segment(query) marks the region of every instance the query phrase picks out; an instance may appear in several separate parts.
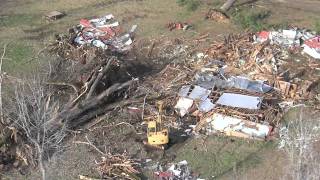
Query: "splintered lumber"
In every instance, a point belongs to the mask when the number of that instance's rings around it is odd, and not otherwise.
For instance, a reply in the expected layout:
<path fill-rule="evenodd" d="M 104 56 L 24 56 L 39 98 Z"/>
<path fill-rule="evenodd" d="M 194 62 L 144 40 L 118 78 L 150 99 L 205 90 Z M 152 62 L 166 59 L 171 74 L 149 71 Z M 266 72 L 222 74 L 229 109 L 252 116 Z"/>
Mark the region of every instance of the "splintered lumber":
<path fill-rule="evenodd" d="M 102 157 L 101 161 L 97 163 L 97 169 L 103 178 L 115 178 L 131 180 L 138 180 L 142 179 L 136 175 L 141 173 L 138 169 L 139 165 L 141 164 L 137 162 L 137 160 L 129 158 L 126 153 L 113 155 L 109 153 Z"/>

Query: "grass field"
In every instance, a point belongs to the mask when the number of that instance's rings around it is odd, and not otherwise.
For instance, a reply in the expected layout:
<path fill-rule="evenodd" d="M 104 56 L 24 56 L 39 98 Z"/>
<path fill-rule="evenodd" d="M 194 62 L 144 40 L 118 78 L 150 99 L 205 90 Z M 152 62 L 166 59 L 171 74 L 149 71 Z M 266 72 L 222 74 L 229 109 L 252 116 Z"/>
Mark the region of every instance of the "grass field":
<path fill-rule="evenodd" d="M 10 60 L 4 63 L 4 69 L 9 72 L 13 72 L 21 67 L 24 67 L 36 53 L 53 40 L 53 35 L 57 33 L 65 33 L 68 28 L 78 23 L 81 18 L 85 18 L 104 15 L 108 13 L 112 13 L 121 21 L 125 29 L 134 24 L 138 24 L 138 38 L 153 38 L 161 36 L 165 36 L 190 39 L 196 37 L 200 34 L 208 33 L 214 37 L 220 34 L 227 34 L 233 32 L 238 32 L 242 29 L 249 29 L 258 30 L 275 26 L 285 26 L 292 24 L 309 27 L 319 31 L 319 15 L 314 13 L 315 9 L 312 5 L 312 1 L 303 3 L 308 9 L 301 8 L 298 4 L 291 6 L 278 4 L 277 8 L 271 8 L 273 4 L 270 2 L 257 2 L 257 6 L 248 6 L 245 0 L 241 0 L 230 13 L 232 17 L 231 23 L 218 23 L 210 21 L 204 19 L 204 15 L 209 8 L 215 8 L 220 6 L 223 1 L 219 0 L 211 0 L 201 1 L 195 10 L 191 10 L 185 5 L 181 5 L 172 0 L 152 1 L 142 1 L 124 0 L 120 1 L 112 0 L 90 0 L 68 1 L 58 0 L 52 1 L 19 0 L 15 1 L 4 1 L 1 6 L 0 21 L 0 33 L 1 45 L 9 43 L 9 49 L 10 53 L 5 56 Z M 173 21 L 187 22 L 193 25 L 193 30 L 185 32 L 179 31 L 175 31 L 169 32 L 166 28 L 166 24 Z M 43 15 L 53 10 L 58 10 L 66 13 L 68 15 L 57 21 L 49 23 L 43 19 Z"/>

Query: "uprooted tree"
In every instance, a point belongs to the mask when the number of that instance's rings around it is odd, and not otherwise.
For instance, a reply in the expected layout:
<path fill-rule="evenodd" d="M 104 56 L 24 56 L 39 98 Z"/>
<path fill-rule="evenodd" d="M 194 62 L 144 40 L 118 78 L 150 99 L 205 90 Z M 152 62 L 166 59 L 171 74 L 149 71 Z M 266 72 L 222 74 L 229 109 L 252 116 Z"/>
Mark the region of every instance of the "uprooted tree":
<path fill-rule="evenodd" d="M 54 45 L 54 54 L 59 56 L 41 63 L 40 68 L 36 68 L 29 79 L 27 75 L 22 79 L 5 74 L 2 76 L 5 83 L 5 92 L 6 96 L 3 99 L 5 105 L 4 110 L 4 128 L 2 135 L 1 144 L 14 144 L 21 147 L 18 155 L 26 165 L 32 164 L 40 169 L 43 179 L 46 179 L 46 169 L 44 161 L 50 157 L 53 153 L 62 149 L 62 142 L 71 130 L 79 128 L 86 123 L 99 116 L 107 113 L 116 108 L 139 102 L 143 102 L 146 98 L 144 90 L 140 91 L 136 89 L 139 77 L 144 76 L 144 73 L 150 71 L 148 62 L 152 59 L 152 52 L 148 48 L 144 55 L 137 54 L 131 55 L 109 53 L 96 48 L 88 47 L 75 47 L 67 43 L 60 42 Z M 165 57 L 166 50 L 174 50 L 168 43 L 169 48 L 163 47 L 159 48 L 159 55 L 169 59 L 174 57 Z M 148 59 L 147 63 L 137 60 L 137 56 L 148 56 L 142 58 Z M 153 54 L 157 49 L 152 47 Z M 141 53 L 142 48 L 137 47 Z M 156 54 L 154 58 L 160 58 Z M 130 60 L 134 57 L 135 61 Z M 73 55 L 67 57 L 64 55 Z"/>
<path fill-rule="evenodd" d="M 117 103 L 117 99 L 123 97 L 126 91 L 129 87 L 133 86 L 137 79 L 124 78 L 116 80 L 111 78 L 117 74 L 121 68 L 117 68 L 117 63 L 114 56 L 98 63 L 89 70 L 86 71 L 89 75 L 80 86 L 76 83 L 74 78 L 79 76 L 74 68 L 77 63 L 65 64 L 69 63 L 62 59 L 51 64 L 45 73 L 40 73 L 36 77 L 16 80 L 11 84 L 14 90 L 10 93 L 5 100 L 6 106 L 4 112 L 7 127 L 14 128 L 20 136 L 22 141 L 32 147 L 35 151 L 32 157 L 24 159 L 26 163 L 32 161 L 39 166 L 43 179 L 46 179 L 45 167 L 43 162 L 49 157 L 51 152 L 55 152 L 61 148 L 61 142 L 67 134 L 66 130 L 70 129 L 74 129 L 94 118 L 111 110 L 114 108 L 131 102 L 130 100 Z M 7 139 L 11 137 L 11 131 L 8 131 Z M 56 81 L 59 79 L 64 79 L 64 81 Z"/>

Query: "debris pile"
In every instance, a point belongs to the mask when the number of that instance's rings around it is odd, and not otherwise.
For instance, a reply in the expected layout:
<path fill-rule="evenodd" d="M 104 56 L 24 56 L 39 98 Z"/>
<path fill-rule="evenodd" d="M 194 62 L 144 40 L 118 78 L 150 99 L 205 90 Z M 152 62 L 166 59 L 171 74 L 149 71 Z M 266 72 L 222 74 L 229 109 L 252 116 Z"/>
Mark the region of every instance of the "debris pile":
<path fill-rule="evenodd" d="M 179 180 L 198 180 L 197 175 L 196 175 L 190 170 L 188 166 L 188 162 L 185 160 L 177 163 L 169 164 L 167 170 L 163 170 L 163 168 L 161 165 L 158 167 L 158 171 L 154 172 L 155 179 L 162 180 L 166 179 Z"/>
<path fill-rule="evenodd" d="M 256 41 L 259 42 L 263 42 L 269 40 L 270 40 L 271 43 L 283 46 L 294 48 L 303 48 L 302 52 L 307 54 L 316 59 L 320 59 L 320 37 L 318 36 L 313 32 L 308 31 L 304 29 L 299 29 L 295 28 L 295 29 L 282 30 L 276 31 L 263 31 L 257 34 Z"/>
<path fill-rule="evenodd" d="M 214 114 L 205 120 L 209 123 L 209 124 L 208 128 L 212 128 L 207 130 L 210 131 L 217 131 L 225 133 L 228 136 L 233 136 L 245 138 L 250 138 L 262 140 L 269 136 L 272 130 L 272 126 L 253 122 L 234 117 L 221 114 L 217 113 Z"/>
<path fill-rule="evenodd" d="M 312 38 L 305 41 L 305 42 L 303 46 L 304 48 L 303 52 L 307 54 L 316 59 L 320 59 L 320 36 L 317 36 Z"/>
<path fill-rule="evenodd" d="M 57 43 L 52 45 L 53 46 L 52 51 L 54 52 L 58 52 L 58 55 L 66 59 L 79 60 L 79 59 L 85 62 L 88 58 L 93 58 L 98 54 L 105 54 L 105 51 L 119 53 L 125 53 L 129 51 L 132 47 L 134 33 L 138 25 L 133 25 L 129 32 L 122 32 L 120 26 L 119 22 L 115 20 L 113 14 L 109 14 L 104 17 L 87 20 L 89 19 L 81 19 L 80 24 L 74 27 L 69 29 L 69 35 L 65 35 L 61 34 L 56 36 Z"/>
<path fill-rule="evenodd" d="M 273 40 L 269 39 L 269 34 L 265 32 L 261 32 L 256 35 L 251 33 L 227 36 L 223 42 L 215 42 L 208 48 L 200 51 L 200 53 L 190 54 L 191 57 L 180 63 L 170 64 L 160 73 L 159 77 L 153 77 L 154 82 L 157 82 L 156 91 L 169 94 L 173 93 L 177 95 L 176 99 L 168 98 L 166 100 L 175 110 L 182 122 L 188 117 L 192 117 L 198 121 L 194 129 L 195 134 L 201 132 L 210 134 L 220 132 L 230 136 L 234 136 L 264 140 L 275 134 L 272 130 L 279 125 L 283 113 L 288 107 L 303 103 L 314 104 L 318 103 L 317 96 L 318 93 L 317 86 L 320 80 L 312 75 L 317 72 L 319 65 L 316 60 L 302 55 L 298 52 L 302 51 L 301 44 L 295 45 L 301 41 L 311 46 L 309 42 L 316 42 L 313 35 L 307 31 L 300 31 L 294 36 L 290 36 L 291 31 L 288 30 L 278 34 L 273 33 Z M 261 40 L 266 33 L 267 40 Z M 173 127 L 177 127 L 175 123 L 171 123 Z"/>
<path fill-rule="evenodd" d="M 55 43 L 51 45 L 51 52 L 58 55 L 59 58 L 50 59 L 50 66 L 44 66 L 38 79 L 34 80 L 25 80 L 23 84 L 16 81 L 9 81 L 13 88 L 18 84 L 16 96 L 9 98 L 7 105 L 6 119 L 9 125 L 16 128 L 18 133 L 23 138 L 19 138 L 32 149 L 37 150 L 31 138 L 40 134 L 46 137 L 37 137 L 39 145 L 47 147 L 42 151 L 45 154 L 56 149 L 50 149 L 49 142 L 45 138 L 51 138 L 50 141 L 54 147 L 59 147 L 64 138 L 70 134 L 64 130 L 69 129 L 77 129 L 91 120 L 112 111 L 116 108 L 126 106 L 135 102 L 143 102 L 143 96 L 137 93 L 133 93 L 136 89 L 139 77 L 144 76 L 147 71 L 151 71 L 151 64 L 144 63 L 145 58 L 138 59 L 134 53 L 130 54 L 133 41 L 131 38 L 134 33 L 130 33 L 130 37 L 124 41 L 125 46 L 115 44 L 124 36 L 118 30 L 114 21 L 112 27 L 100 27 L 111 22 L 113 18 L 106 16 L 95 20 L 81 21 L 81 25 L 72 29 L 68 35 L 58 35 Z M 100 48 L 90 44 L 96 40 L 103 40 L 110 42 L 107 49 Z M 85 44 L 78 44 L 76 39 L 91 34 L 92 39 L 88 38 L 85 39 Z M 10 130 L 6 135 L 5 143 L 12 141 L 13 137 Z M 39 163 L 38 157 L 33 157 L 32 161 L 27 160 L 30 165 L 32 162 Z M 122 169 L 129 168 L 124 171 L 129 171 L 135 174 L 135 171 L 125 165 Z M 107 38 L 107 29 L 115 33 Z M 25 108 L 22 116 L 20 104 Z M 152 55 L 156 56 L 155 50 L 159 47 L 155 47 Z M 36 117 L 41 117 L 41 121 L 37 121 Z M 108 156 L 105 163 L 110 161 Z M 128 51 L 128 54 L 122 52 L 124 50 Z M 42 107 L 47 109 L 40 109 L 35 107 Z M 35 126 L 44 128 L 32 128 Z M 24 127 L 30 127 L 30 129 L 24 129 Z M 17 144 L 9 142 L 14 146 Z M 40 154 L 35 151 L 33 154 Z M 11 159 L 15 160 L 16 155 Z M 125 164 L 127 159 L 123 159 Z M 38 97 L 35 92 L 40 94 Z M 91 24 L 85 24 L 86 21 Z M 25 92 L 19 89 L 25 89 Z M 40 123 L 35 125 L 35 122 Z"/>
<path fill-rule="evenodd" d="M 117 154 L 113 155 L 111 154 L 107 154 L 105 158 L 103 156 L 101 161 L 97 163 L 98 168 L 97 168 L 101 176 L 101 178 L 106 179 L 121 179 L 132 180 L 141 179 L 136 175 L 140 174 L 139 168 L 140 164 L 137 160 L 129 158 L 125 153 L 123 154 Z"/>

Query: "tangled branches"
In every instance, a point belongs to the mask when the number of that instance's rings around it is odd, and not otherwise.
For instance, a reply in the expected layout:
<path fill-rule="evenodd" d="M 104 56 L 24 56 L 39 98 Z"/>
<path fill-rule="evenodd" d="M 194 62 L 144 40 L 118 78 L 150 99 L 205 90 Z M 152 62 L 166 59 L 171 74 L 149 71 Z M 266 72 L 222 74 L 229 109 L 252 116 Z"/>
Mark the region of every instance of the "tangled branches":
<path fill-rule="evenodd" d="M 141 164 L 137 162 L 137 160 L 129 158 L 127 154 L 128 153 L 119 154 L 115 154 L 113 155 L 109 153 L 102 157 L 101 161 L 97 163 L 98 167 L 97 169 L 101 175 L 102 178 L 118 178 L 130 180 L 140 179 L 136 175 L 140 173 L 138 169 L 139 165 Z"/>

